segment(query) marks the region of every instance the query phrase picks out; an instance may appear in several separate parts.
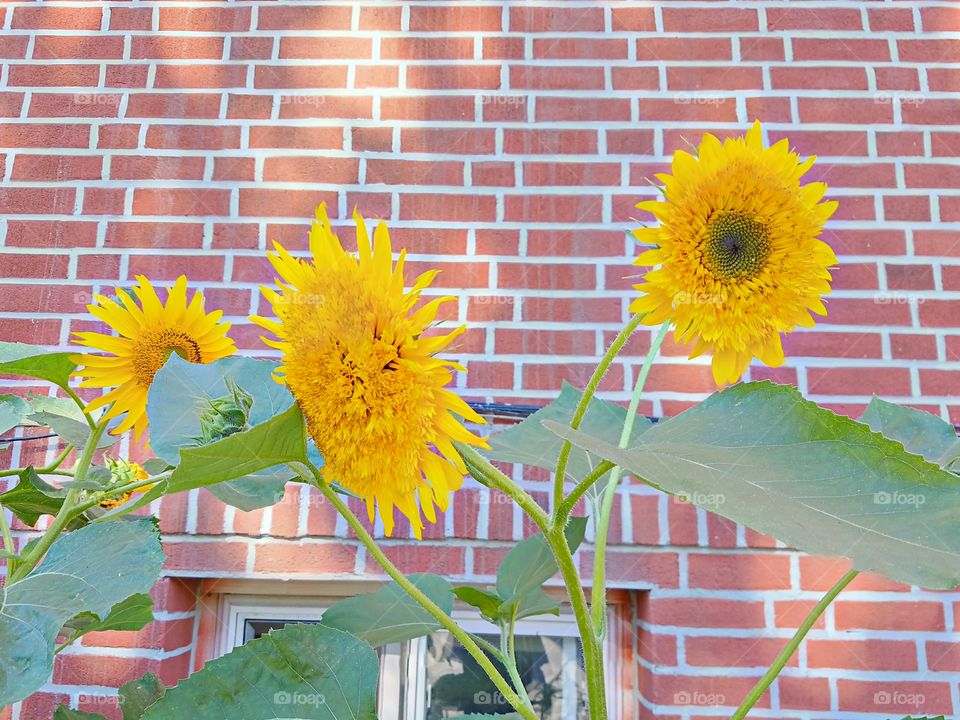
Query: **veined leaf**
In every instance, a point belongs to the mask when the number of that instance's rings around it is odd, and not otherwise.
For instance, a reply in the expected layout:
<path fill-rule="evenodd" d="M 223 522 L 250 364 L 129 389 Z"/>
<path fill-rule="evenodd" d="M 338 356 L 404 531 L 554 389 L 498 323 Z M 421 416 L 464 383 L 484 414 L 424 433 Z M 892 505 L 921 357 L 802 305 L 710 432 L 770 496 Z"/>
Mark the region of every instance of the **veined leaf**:
<path fill-rule="evenodd" d="M 149 591 L 159 575 L 164 557 L 160 545 L 158 528 L 150 518 L 87 526 L 59 537 L 39 565 L 24 578 L 0 588 L 0 706 L 15 702 L 34 692 L 48 680 L 53 667 L 54 641 L 64 624 L 79 613 L 90 612 L 100 617 L 106 616 L 116 604 L 132 595 Z"/>
<path fill-rule="evenodd" d="M 933 414 L 896 404 L 874 397 L 861 418 L 861 422 L 865 423 L 875 431 L 902 443 L 907 451 L 922 456 L 930 462 L 945 467 L 960 454 L 960 444 L 954 427 Z"/>
<path fill-rule="evenodd" d="M 519 423 L 493 435 L 490 439 L 491 450 L 485 453 L 492 460 L 530 465 L 551 470 L 555 468 L 563 440 L 544 428 L 543 421 L 552 421 L 569 426 L 583 393 L 565 382 L 559 397 L 551 403 Z M 581 431 L 614 445 L 618 445 L 626 416 L 627 410 L 617 404 L 594 397 L 589 404 L 580 427 Z M 581 480 L 600 463 L 598 458 L 580 448 L 574 448 L 570 454 L 567 466 L 567 474 L 576 480 Z M 637 416 L 629 445 L 635 444 L 639 438 L 652 424 L 644 417 Z M 594 487 L 601 488 L 604 483 L 597 483 Z"/>
<path fill-rule="evenodd" d="M 434 617 L 419 605 L 394 581 L 377 590 L 348 598 L 333 605 L 322 615 L 321 624 L 349 632 L 374 647 L 421 637 L 440 630 L 441 626 Z M 428 574 L 415 574 L 408 577 L 412 583 L 426 595 L 447 614 L 451 612 L 453 604 L 453 592 L 448 581 L 440 576 Z"/>
<path fill-rule="evenodd" d="M 520 542 L 506 555 L 499 570 L 496 582 L 496 592 L 505 604 L 518 601 L 532 591 L 540 589 L 543 584 L 557 573 L 559 569 L 550 547 L 543 535 L 539 533 Z M 569 520 L 565 533 L 571 551 L 576 551 L 583 539 L 586 527 L 586 518 L 576 517 Z"/>
<path fill-rule="evenodd" d="M 140 630 L 155 619 L 152 612 L 153 606 L 153 600 L 148 594 L 140 593 L 131 596 L 114 605 L 107 615 L 102 619 L 94 613 L 86 611 L 77 615 L 66 623 L 60 633 L 68 638 L 65 644 L 71 644 L 84 635 L 93 632 L 112 630 L 133 631 Z"/>
<path fill-rule="evenodd" d="M 220 658 L 207 663 L 205 667 L 166 692 L 163 697 L 146 708 L 141 720 L 169 720 L 173 718 L 230 718 L 234 720 L 264 720 L 268 718 L 296 718 L 300 720 L 376 720 L 377 655 L 370 646 L 350 634 L 322 624 L 292 624 L 251 641 Z"/>
<path fill-rule="evenodd" d="M 139 720 L 148 707 L 161 699 L 166 692 L 166 688 L 155 673 L 147 673 L 142 677 L 129 682 L 121 686 L 118 693 L 123 720 Z"/>
<path fill-rule="evenodd" d="M 1 342 L 0 347 L 0 374 L 14 375 L 44 380 L 64 388 L 68 387 L 70 374 L 76 369 L 76 365 L 70 358 L 75 354 L 67 352 L 51 352 L 42 347 L 20 343 Z"/>
<path fill-rule="evenodd" d="M 715 394 L 697 406 L 646 431 L 637 449 L 623 450 L 590 435 L 547 421 L 550 430 L 599 456 L 611 460 L 656 486 L 809 553 L 849 557 L 857 570 L 878 572 L 896 581 L 937 589 L 956 588 L 960 579 L 960 479 L 862 424 L 824 409 L 803 398 L 794 388 L 762 382 L 739 384 Z"/>
<path fill-rule="evenodd" d="M 7 394 L 2 394 L 0 397 L 0 435 L 4 434 L 19 425 L 23 416 L 29 413 L 29 406 L 25 400 L 19 396 Z"/>

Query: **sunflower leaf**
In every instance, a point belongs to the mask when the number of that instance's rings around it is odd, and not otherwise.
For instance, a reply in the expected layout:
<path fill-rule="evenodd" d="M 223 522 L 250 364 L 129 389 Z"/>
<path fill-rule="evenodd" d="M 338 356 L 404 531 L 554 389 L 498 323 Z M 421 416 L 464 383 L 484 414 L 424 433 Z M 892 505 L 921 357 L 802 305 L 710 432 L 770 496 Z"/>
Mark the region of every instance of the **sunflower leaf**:
<path fill-rule="evenodd" d="M 77 367 L 71 358 L 75 354 L 62 352 L 50 352 L 42 347 L 18 343 L 0 342 L 0 375 L 11 375 L 41 379 L 59 386 L 64 389 L 68 388 L 70 375 Z"/>
<path fill-rule="evenodd" d="M 945 467 L 960 455 L 960 443 L 953 425 L 932 414 L 885 401 L 874 396 L 860 420 L 873 430 L 902 443 L 907 451 L 922 456 L 930 462 Z"/>
<path fill-rule="evenodd" d="M 88 713 L 83 711 L 71 709 L 64 705 L 59 705 L 55 711 L 52 720 L 107 720 L 104 716 L 98 713 Z"/>
<path fill-rule="evenodd" d="M 322 616 L 321 623 L 327 626 L 350 632 L 374 647 L 414 639 L 438 631 L 441 627 L 434 617 L 417 603 L 394 581 L 377 590 L 348 598 L 332 605 Z M 424 593 L 448 615 L 452 610 L 454 594 L 449 582 L 443 577 L 430 574 L 415 574 L 408 577 L 412 583 Z"/>
<path fill-rule="evenodd" d="M 66 491 L 55 488 L 41 479 L 32 466 L 20 471 L 18 484 L 0 495 L 0 505 L 10 510 L 20 521 L 29 526 L 35 526 L 41 516 L 46 515 L 56 515 L 62 505 Z"/>
<path fill-rule="evenodd" d="M 140 678 L 127 682 L 119 688 L 118 694 L 123 720 L 139 720 L 147 708 L 162 698 L 167 689 L 156 674 L 149 672 Z"/>
<path fill-rule="evenodd" d="M 159 577 L 164 558 L 156 524 L 147 518 L 87 526 L 59 537 L 38 566 L 22 579 L 0 587 L 0 694 L 0 707 L 23 699 L 46 683 L 53 669 L 54 641 L 64 624 L 80 613 L 90 612 L 100 617 L 107 616 L 115 605 L 131 595 L 148 592 Z"/>
<path fill-rule="evenodd" d="M 543 420 L 549 420 L 569 426 L 583 393 L 565 382 L 557 399 L 519 423 L 493 435 L 490 439 L 490 450 L 485 453 L 491 460 L 529 465 L 551 470 L 555 468 L 563 440 L 543 427 Z M 626 416 L 627 410 L 617 404 L 594 397 L 589 404 L 580 427 L 582 431 L 613 444 L 618 444 Z M 595 456 L 579 448 L 574 448 L 568 457 L 567 474 L 576 481 L 583 479 L 600 462 Z M 632 434 L 632 445 L 651 425 L 650 420 L 637 416 Z M 595 497 L 602 492 L 605 483 L 597 482 L 591 488 L 591 494 Z"/>
<path fill-rule="evenodd" d="M 293 398 L 286 388 L 274 381 L 273 374 L 277 366 L 275 362 L 239 357 L 230 357 L 208 364 L 193 364 L 174 354 L 156 375 L 149 391 L 147 410 L 151 433 L 151 447 L 161 460 L 173 466 L 180 462 L 180 451 L 201 447 L 212 447 L 222 440 L 248 431 L 272 419 L 293 405 Z M 268 467 L 210 485 L 209 490 L 222 501 L 244 511 L 248 511 L 275 504 L 283 498 L 285 486 L 296 475 L 283 465 Z M 224 398 L 242 397 L 243 422 L 236 422 L 225 432 L 212 434 L 206 426 L 212 413 L 223 407 Z M 211 443 L 199 444 L 199 438 L 221 438 Z"/>
<path fill-rule="evenodd" d="M 540 532 L 518 543 L 507 555 L 502 562 L 496 581 L 496 591 L 504 605 L 518 603 L 535 590 L 540 590 L 541 586 L 558 572 L 559 568 L 547 541 Z M 583 540 L 586 527 L 586 518 L 576 517 L 570 519 L 564 532 L 571 551 L 575 552 Z"/>
<path fill-rule="evenodd" d="M 25 400 L 18 396 L 6 394 L 0 395 L 0 434 L 5 433 L 20 424 L 23 417 L 29 413 L 29 406 Z"/>
<path fill-rule="evenodd" d="M 906 450 L 901 443 L 874 432 L 868 426 L 822 408 L 802 397 L 794 388 L 761 382 L 737 384 L 712 396 L 699 405 L 646 431 L 638 448 L 622 450 L 605 441 L 548 421 L 549 429 L 594 454 L 613 461 L 653 485 L 809 553 L 849 557 L 857 570 L 878 572 L 894 580 L 934 589 L 952 589 L 960 583 L 960 478 Z"/>
<path fill-rule="evenodd" d="M 134 631 L 139 630 L 155 619 L 152 612 L 153 606 L 153 600 L 148 594 L 138 593 L 127 598 L 114 605 L 106 616 L 102 618 L 93 612 L 87 611 L 80 613 L 65 623 L 60 634 L 67 638 L 64 644 L 69 645 L 87 633 L 113 630 Z"/>
<path fill-rule="evenodd" d="M 300 623 L 288 625 L 249 642 L 218 659 L 209 662 L 199 671 L 166 691 L 162 698 L 147 707 L 141 720 L 167 720 L 179 717 L 212 718 L 230 718 L 234 720 L 262 720 L 266 718 L 297 718 L 301 720 L 375 720 L 377 679 L 379 663 L 375 652 L 368 644 L 348 633 L 325 625 Z"/>
<path fill-rule="evenodd" d="M 278 465 L 293 462 L 305 462 L 307 458 L 304 420 L 298 406 L 294 404 L 284 412 L 250 429 L 230 436 L 209 445 L 180 449 L 180 464 L 168 479 L 168 492 L 178 492 L 242 478 Z"/>

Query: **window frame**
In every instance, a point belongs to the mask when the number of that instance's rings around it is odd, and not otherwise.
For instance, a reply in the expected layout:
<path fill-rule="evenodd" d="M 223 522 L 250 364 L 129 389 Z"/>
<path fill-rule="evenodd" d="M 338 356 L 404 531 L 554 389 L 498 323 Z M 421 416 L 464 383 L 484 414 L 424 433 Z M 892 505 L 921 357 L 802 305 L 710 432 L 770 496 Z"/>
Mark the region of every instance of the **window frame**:
<path fill-rule="evenodd" d="M 226 587 L 218 587 L 217 617 L 219 626 L 212 649 L 212 657 L 219 657 L 242 644 L 246 620 L 273 620 L 282 621 L 317 620 L 330 605 L 354 594 L 378 589 L 383 583 L 363 583 L 340 587 L 340 583 L 309 583 L 314 587 L 278 594 L 276 587 L 255 589 L 242 582 L 234 591 Z M 415 662 L 407 662 L 405 669 L 402 665 L 400 643 L 384 648 L 381 660 L 381 680 L 377 701 L 385 711 L 380 720 L 401 720 L 423 710 L 422 671 Z M 618 686 L 623 675 L 622 654 L 622 629 L 618 616 L 618 603 L 614 603 L 608 610 L 608 631 L 604 641 L 608 711 L 612 720 L 624 717 L 626 689 Z M 515 626 L 519 635 L 551 635 L 557 637 L 580 637 L 570 607 L 563 607 L 560 616 L 547 615 L 519 620 Z M 478 611 L 458 601 L 451 615 L 467 630 L 476 633 L 496 632 L 495 626 L 483 619 Z M 415 691 L 406 693 L 405 707 L 401 708 L 398 700 L 402 695 L 403 680 Z M 547 588 L 548 593 L 559 596 L 563 589 Z M 425 648 L 426 638 L 410 641 Z"/>

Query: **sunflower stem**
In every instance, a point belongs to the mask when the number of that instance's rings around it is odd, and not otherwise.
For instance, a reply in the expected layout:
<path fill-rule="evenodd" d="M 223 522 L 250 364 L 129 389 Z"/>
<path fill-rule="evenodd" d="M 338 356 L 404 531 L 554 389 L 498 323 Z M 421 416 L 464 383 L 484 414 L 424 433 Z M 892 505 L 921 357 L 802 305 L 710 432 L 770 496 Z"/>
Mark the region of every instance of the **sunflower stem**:
<path fill-rule="evenodd" d="M 615 494 L 621 478 L 622 472 L 620 466 L 613 468 L 603 495 L 597 520 L 591 602 L 594 623 L 598 636 L 602 639 L 606 632 L 606 593 L 605 562 L 609 528 Z M 668 320 L 662 324 L 645 358 L 634 387 L 619 441 L 619 448 L 626 448 L 631 438 L 644 386 L 655 359 L 667 335 L 671 322 Z"/>
<path fill-rule="evenodd" d="M 506 494 L 520 506 L 534 522 L 542 532 L 546 533 L 550 525 L 548 516 L 541 506 L 528 494 L 472 447 L 459 443 L 454 444 L 463 459 L 470 473 L 483 484 Z"/>
<path fill-rule="evenodd" d="M 501 626 L 501 652 L 503 659 L 503 663 L 507 669 L 511 680 L 517 693 L 528 708 L 533 712 L 533 707 L 518 669 L 515 652 L 515 627 L 517 607 L 514 606 L 508 623 Z"/>
<path fill-rule="evenodd" d="M 562 526 L 554 526 L 545 533 L 545 537 L 555 557 L 566 586 L 582 643 L 587 684 L 590 720 L 606 720 L 607 716 L 603 649 L 594 629 L 590 611 L 576 565 Z"/>
<path fill-rule="evenodd" d="M 67 493 L 61 506 L 49 527 L 40 538 L 36 545 L 19 559 L 10 577 L 11 582 L 21 579 L 34 569 L 74 516 L 74 506 L 82 491 L 72 487 Z M 107 420 L 103 419 L 93 427 L 74 471 L 74 477 L 77 484 L 82 483 L 85 478 L 101 437 L 107 426 Z"/>
<path fill-rule="evenodd" d="M 858 571 L 852 569 L 838 581 L 816 605 L 802 623 L 792 638 L 778 655 L 771 666 L 750 692 L 746 698 L 731 717 L 731 720 L 743 720 L 748 713 L 764 694 L 794 653 L 810 630 L 826 609 L 842 590 L 858 575 Z"/>
<path fill-rule="evenodd" d="M 325 498 L 344 518 L 368 551 L 390 577 L 413 599 L 436 619 L 441 626 L 452 634 L 470 654 L 487 675 L 504 697 L 525 720 L 538 720 L 531 709 L 527 707 L 468 632 L 459 627 L 456 622 L 415 585 L 391 562 L 356 516 L 339 496 L 324 480 L 321 471 L 309 463 L 304 464 L 310 475 L 304 475 L 297 467 L 300 463 L 291 466 L 304 480 L 318 488 Z"/>
<path fill-rule="evenodd" d="M 8 553 L 15 554 L 15 547 L 11 529 L 6 517 L 6 509 L 0 504 L 0 534 L 2 534 L 4 550 Z"/>
<path fill-rule="evenodd" d="M 570 424 L 571 429 L 578 429 L 587 410 L 589 404 L 611 364 L 632 334 L 642 322 L 644 314 L 635 314 L 614 340 L 595 369 L 581 397 Z M 570 442 L 565 440 L 562 445 L 558 458 L 555 472 L 553 494 L 553 505 L 555 513 L 559 510 L 563 495 L 566 469 L 572 446 Z"/>
<path fill-rule="evenodd" d="M 78 406 L 91 431 L 95 429 L 97 424 L 89 415 L 86 410 L 87 405 L 74 390 L 67 386 L 63 386 L 63 388 L 66 393 Z"/>
<path fill-rule="evenodd" d="M 565 525 L 568 517 L 579 500 L 602 476 L 612 469 L 616 467 L 614 463 L 604 460 L 582 480 L 577 484 L 570 494 L 565 497 L 561 504 L 556 516 L 556 524 Z"/>

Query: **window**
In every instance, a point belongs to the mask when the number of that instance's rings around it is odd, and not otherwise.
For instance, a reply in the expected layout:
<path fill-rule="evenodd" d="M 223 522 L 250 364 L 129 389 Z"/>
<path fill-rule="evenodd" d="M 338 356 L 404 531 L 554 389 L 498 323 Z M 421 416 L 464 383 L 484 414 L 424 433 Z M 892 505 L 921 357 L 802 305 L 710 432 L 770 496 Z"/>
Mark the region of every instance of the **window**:
<path fill-rule="evenodd" d="M 447 632 L 438 632 L 426 637 L 379 648 L 380 680 L 378 691 L 378 715 L 381 720 L 437 720 L 465 713 L 505 713 L 512 709 L 466 651 Z M 537 714 L 543 720 L 587 719 L 586 684 L 582 669 L 581 645 L 572 615 L 529 618 L 516 624 L 516 650 L 519 670 Z M 219 655 L 269 631 L 292 622 L 318 622 L 325 608 L 337 601 L 336 597 L 285 597 L 229 594 L 221 596 L 221 616 L 224 622 L 217 649 Z M 454 615 L 463 627 L 495 645 L 500 641 L 494 627 L 470 608 L 454 610 Z M 614 644 L 608 640 L 608 680 L 616 676 Z M 611 718 L 619 716 L 614 683 L 610 681 L 608 691 Z"/>

